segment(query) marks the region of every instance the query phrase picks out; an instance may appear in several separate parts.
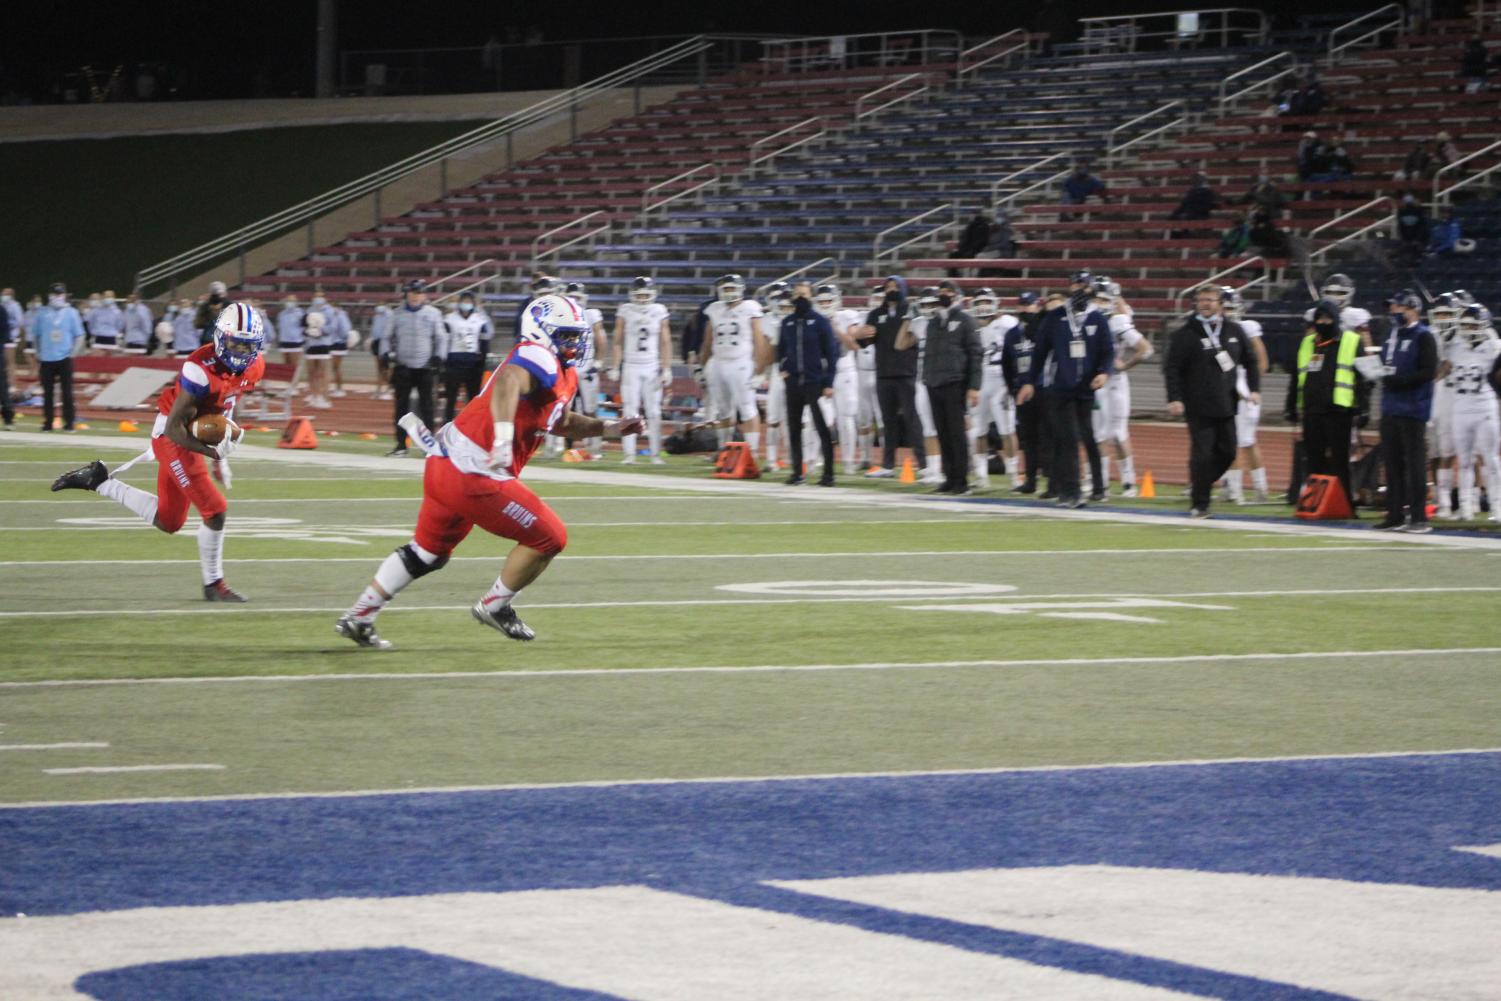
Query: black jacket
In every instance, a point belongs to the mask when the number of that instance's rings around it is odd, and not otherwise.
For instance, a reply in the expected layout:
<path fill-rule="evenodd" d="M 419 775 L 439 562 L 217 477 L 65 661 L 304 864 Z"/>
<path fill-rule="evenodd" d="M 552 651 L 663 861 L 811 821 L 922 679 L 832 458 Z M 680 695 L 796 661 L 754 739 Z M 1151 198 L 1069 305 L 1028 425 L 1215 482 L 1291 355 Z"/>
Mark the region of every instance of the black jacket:
<path fill-rule="evenodd" d="M 1164 363 L 1164 372 L 1168 402 L 1182 402 L 1190 419 L 1221 419 L 1235 417 L 1239 401 L 1236 385 L 1236 367 L 1243 367 L 1250 392 L 1260 392 L 1260 371 L 1248 340 L 1240 326 L 1232 320 L 1222 319 L 1219 334 L 1220 349 L 1216 351 L 1207 329 L 1196 314 L 1188 320 L 1172 334 Z M 1221 349 L 1228 357 L 1230 364 L 1222 366 L 1217 357 Z"/>
<path fill-rule="evenodd" d="M 923 384 L 929 387 L 939 387 L 961 382 L 966 389 L 978 390 L 981 384 L 983 369 L 983 360 L 977 325 L 971 315 L 956 306 L 935 316 L 927 322 L 923 361 Z"/>
<path fill-rule="evenodd" d="M 918 354 L 917 346 L 902 350 L 895 349 L 895 341 L 908 316 L 905 302 L 900 301 L 893 304 L 887 304 L 869 312 L 865 323 L 875 328 L 876 369 L 878 377 L 915 379 Z"/>

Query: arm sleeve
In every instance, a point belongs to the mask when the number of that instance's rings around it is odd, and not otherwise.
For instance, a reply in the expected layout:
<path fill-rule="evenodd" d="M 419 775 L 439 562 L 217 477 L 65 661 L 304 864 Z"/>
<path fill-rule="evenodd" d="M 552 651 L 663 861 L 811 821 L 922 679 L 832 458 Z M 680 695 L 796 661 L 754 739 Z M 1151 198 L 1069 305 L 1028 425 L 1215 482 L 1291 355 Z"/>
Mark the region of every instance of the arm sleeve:
<path fill-rule="evenodd" d="M 1245 357 L 1242 368 L 1244 372 L 1249 392 L 1260 393 L 1262 378 L 1259 365 L 1256 361 L 1256 357 L 1251 345 L 1251 339 L 1242 331 L 1243 350 Z"/>
<path fill-rule="evenodd" d="M 983 369 L 983 355 L 977 326 L 973 318 L 966 318 L 963 345 L 966 355 L 966 385 L 968 390 L 978 390 L 981 385 Z"/>
<path fill-rule="evenodd" d="M 1183 398 L 1183 380 L 1181 367 L 1185 358 L 1184 343 L 1185 328 L 1180 328 L 1171 335 L 1163 366 L 1167 398 L 1169 402 L 1181 402 Z"/>
<path fill-rule="evenodd" d="M 1007 331 L 1003 337 L 1001 357 L 1001 366 L 1003 379 L 1007 387 L 1012 390 L 1019 389 L 1014 357 L 1012 348 L 1017 334 L 1017 327 Z"/>

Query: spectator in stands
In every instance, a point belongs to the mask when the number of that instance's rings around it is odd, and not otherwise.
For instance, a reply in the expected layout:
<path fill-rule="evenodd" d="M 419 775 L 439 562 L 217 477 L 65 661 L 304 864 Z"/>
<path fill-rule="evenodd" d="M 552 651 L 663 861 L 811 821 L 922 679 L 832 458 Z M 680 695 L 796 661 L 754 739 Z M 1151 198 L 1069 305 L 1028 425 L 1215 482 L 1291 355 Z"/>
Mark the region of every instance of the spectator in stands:
<path fill-rule="evenodd" d="M 1256 180 L 1248 191 L 1239 200 L 1239 204 L 1251 204 L 1268 213 L 1274 218 L 1280 217 L 1285 207 L 1286 198 L 1275 183 L 1265 174 L 1258 174 Z"/>
<path fill-rule="evenodd" d="M 1237 455 L 1235 419 L 1239 403 L 1238 370 L 1244 372 L 1250 403 L 1260 403 L 1260 370 L 1242 327 L 1223 316 L 1223 294 L 1220 288 L 1207 284 L 1196 292 L 1196 313 L 1172 334 L 1163 367 L 1170 415 L 1186 417 L 1190 436 L 1190 517 L 1208 517 L 1213 486 L 1232 467 Z"/>
<path fill-rule="evenodd" d="M 1316 74 L 1310 71 L 1302 86 L 1292 94 L 1288 101 L 1288 114 L 1292 116 L 1311 116 L 1320 114 L 1325 106 L 1326 98 Z"/>
<path fill-rule="evenodd" d="M 155 323 L 150 307 L 141 301 L 136 293 L 132 292 L 127 297 L 123 320 L 124 329 L 122 350 L 128 354 L 145 355 L 149 349 Z"/>
<path fill-rule="evenodd" d="M 1446 206 L 1441 211 L 1440 220 L 1431 227 L 1429 240 L 1425 253 L 1429 257 L 1452 253 L 1461 235 L 1461 226 L 1451 207 Z"/>
<path fill-rule="evenodd" d="M 1296 154 L 1297 171 L 1300 180 L 1309 181 L 1316 175 L 1324 172 L 1327 168 L 1329 149 L 1319 138 L 1315 131 L 1309 130 L 1302 135 Z"/>
<path fill-rule="evenodd" d="M 1088 163 L 1081 163 L 1076 164 L 1073 172 L 1064 180 L 1062 187 L 1062 199 L 1064 203 L 1072 205 L 1084 204 L 1091 196 L 1098 196 L 1103 203 L 1109 200 L 1105 183 L 1091 173 Z"/>
<path fill-rule="evenodd" d="M 196 314 L 201 308 L 188 298 L 182 298 L 178 304 L 177 311 L 172 318 L 173 326 L 173 337 L 172 344 L 175 357 L 185 358 L 200 346 L 199 333 L 195 320 Z"/>
<path fill-rule="evenodd" d="M 1003 213 L 999 213 L 991 230 L 987 244 L 978 256 L 987 259 L 997 259 L 1016 257 L 1017 249 L 1014 231 L 1008 217 Z M 981 270 L 980 274 L 991 273 L 987 270 Z"/>
<path fill-rule="evenodd" d="M 1355 330 L 1342 330 L 1341 307 L 1333 300 L 1321 299 L 1312 310 L 1312 325 L 1302 341 L 1297 356 L 1297 386 L 1292 408 L 1294 419 L 1301 411 L 1303 437 L 1309 474 L 1334 476 L 1339 479 L 1353 507 L 1355 499 L 1350 488 L 1350 448 L 1357 403 L 1355 359 L 1362 353 L 1361 337 Z"/>
<path fill-rule="evenodd" d="M 1414 260 L 1426 249 L 1429 237 L 1430 223 L 1425 206 L 1410 192 L 1403 196 L 1397 213 L 1398 238 Z"/>
<path fill-rule="evenodd" d="M 1450 134 L 1445 131 L 1441 131 L 1434 138 L 1434 159 L 1436 164 L 1435 172 L 1459 160 L 1461 155 Z"/>
<path fill-rule="evenodd" d="M 1484 89 L 1488 74 L 1488 54 L 1482 37 L 1477 34 L 1465 43 L 1459 75 L 1466 80 L 1465 90 L 1471 94 Z"/>
<path fill-rule="evenodd" d="M 866 475 L 877 478 L 888 478 L 896 475 L 898 447 L 912 447 L 917 468 L 925 466 L 926 455 L 915 400 L 915 385 L 918 351 L 916 346 L 901 350 L 895 348 L 899 338 L 905 342 L 909 324 L 906 281 L 898 276 L 889 276 L 884 283 L 884 302 L 868 313 L 864 324 L 850 331 L 855 340 L 874 343 L 877 375 L 876 391 L 883 432 L 883 461 L 879 468 L 872 470 Z"/>
<path fill-rule="evenodd" d="M 1200 172 L 1195 175 L 1190 187 L 1169 217 L 1178 220 L 1199 220 L 1208 219 L 1219 204 L 1219 198 L 1210 185 L 1207 174 Z"/>
<path fill-rule="evenodd" d="M 1256 210 L 1250 210 L 1235 222 L 1223 235 L 1216 255 L 1222 259 L 1232 258 L 1244 254 L 1251 244 L 1251 222 Z"/>
<path fill-rule="evenodd" d="M 68 301 L 66 288 L 61 282 L 51 285 L 47 306 L 41 308 L 33 318 L 29 333 L 32 343 L 36 346 L 44 394 L 43 431 L 53 431 L 54 415 L 54 394 L 57 384 L 61 383 L 64 430 L 74 430 L 73 370 L 72 358 L 78 351 L 85 337 L 82 320 L 77 310 Z"/>
<path fill-rule="evenodd" d="M 387 357 L 393 362 L 392 381 L 395 397 L 396 445 L 387 455 L 407 455 L 407 434 L 398 421 L 410 411 L 410 397 L 414 390 L 418 397 L 418 414 L 430 428 L 433 424 L 433 380 L 435 366 L 441 363 L 445 332 L 442 315 L 437 308 L 428 304 L 426 282 L 413 280 L 406 285 L 404 306 L 393 315 Z"/>
<path fill-rule="evenodd" d="M 212 342 L 214 325 L 220 313 L 228 303 L 226 285 L 221 281 L 210 282 L 208 297 L 199 303 L 193 324 L 198 333 L 200 346 Z"/>
<path fill-rule="evenodd" d="M 1328 180 L 1346 180 L 1352 178 L 1355 172 L 1355 166 L 1353 160 L 1342 145 L 1336 145 L 1329 155 L 1326 172 Z"/>
<path fill-rule="evenodd" d="M 1401 169 L 1396 172 L 1393 179 L 1397 181 L 1418 181 L 1431 179 L 1437 168 L 1434 155 L 1429 149 L 1426 143 L 1418 142 L 1408 154 Z"/>
<path fill-rule="evenodd" d="M 1288 249 L 1286 234 L 1277 226 L 1275 216 L 1258 207 L 1252 210 L 1249 215 L 1249 241 L 1262 255 L 1274 257 L 1286 256 Z"/>
<path fill-rule="evenodd" d="M 988 247 L 991 232 L 993 228 L 993 221 L 990 210 L 982 207 L 978 209 L 963 231 L 957 244 L 955 256 L 960 259 L 975 259 Z M 948 273 L 950 278 L 962 277 L 959 268 L 949 268 Z"/>

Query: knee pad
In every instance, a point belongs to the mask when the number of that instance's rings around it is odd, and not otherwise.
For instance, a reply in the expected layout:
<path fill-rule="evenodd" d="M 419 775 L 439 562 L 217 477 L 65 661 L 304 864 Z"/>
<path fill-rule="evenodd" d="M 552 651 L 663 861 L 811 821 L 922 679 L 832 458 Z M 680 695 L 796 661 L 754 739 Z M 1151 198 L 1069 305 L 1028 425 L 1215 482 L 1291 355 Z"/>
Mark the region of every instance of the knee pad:
<path fill-rule="evenodd" d="M 424 562 L 412 544 L 408 543 L 395 550 L 411 578 L 415 580 L 440 569 L 449 562 L 450 556 L 446 555 L 440 556 L 431 564 Z"/>

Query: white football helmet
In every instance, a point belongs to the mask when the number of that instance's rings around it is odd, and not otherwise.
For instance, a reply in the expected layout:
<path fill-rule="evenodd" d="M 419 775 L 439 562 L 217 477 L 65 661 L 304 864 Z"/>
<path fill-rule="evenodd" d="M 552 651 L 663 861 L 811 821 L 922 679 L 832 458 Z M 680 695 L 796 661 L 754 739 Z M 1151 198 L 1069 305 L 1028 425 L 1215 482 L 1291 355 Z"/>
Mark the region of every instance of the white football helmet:
<path fill-rule="evenodd" d="M 715 284 L 715 289 L 719 301 L 726 303 L 735 303 L 744 299 L 746 285 L 742 277 L 737 274 L 725 274 Z"/>
<path fill-rule="evenodd" d="M 937 315 L 942 306 L 939 297 L 939 289 L 935 287 L 925 287 L 920 291 L 917 303 L 918 314 L 924 318 L 931 318 Z"/>
<path fill-rule="evenodd" d="M 813 300 L 815 308 L 819 313 L 827 317 L 831 316 L 841 308 L 842 300 L 839 288 L 836 284 L 827 283 L 818 285 L 814 290 L 814 296 Z"/>
<path fill-rule="evenodd" d="M 528 305 L 523 313 L 520 334 L 521 341 L 542 345 L 554 352 L 565 366 L 574 366 L 588 354 L 591 332 L 582 309 L 574 300 L 562 295 L 549 294 L 538 298 Z"/>
<path fill-rule="evenodd" d="M 1435 333 L 1447 340 L 1456 332 L 1460 315 L 1465 306 L 1458 298 L 1456 293 L 1442 293 L 1435 297 L 1428 310 L 1430 324 Z"/>
<path fill-rule="evenodd" d="M 995 292 L 989 288 L 980 288 L 970 299 L 971 311 L 977 319 L 991 319 L 999 312 L 999 300 Z"/>
<path fill-rule="evenodd" d="M 1333 301 L 1342 307 L 1349 305 L 1356 291 L 1354 283 L 1348 276 L 1342 273 L 1336 273 L 1328 277 L 1320 289 L 1320 296 Z"/>
<path fill-rule="evenodd" d="M 1221 291 L 1221 301 L 1224 315 L 1230 319 L 1236 321 L 1243 319 L 1245 306 L 1244 299 L 1239 289 L 1232 286 L 1222 286 Z"/>
<path fill-rule="evenodd" d="M 769 310 L 774 317 L 779 319 L 791 315 L 794 310 L 791 293 L 786 289 L 769 294 L 768 299 Z"/>
<path fill-rule="evenodd" d="M 885 292 L 881 289 L 872 289 L 869 294 L 867 303 L 868 309 L 872 310 L 880 308 L 884 304 L 885 298 Z"/>
<path fill-rule="evenodd" d="M 563 294 L 567 297 L 572 299 L 578 304 L 581 309 L 586 309 L 588 304 L 588 295 L 585 283 L 576 281 L 567 283 Z"/>
<path fill-rule="evenodd" d="M 630 292 L 630 302 L 639 305 L 644 305 L 655 301 L 658 293 L 653 279 L 648 276 L 639 276 L 633 279 Z"/>
<path fill-rule="evenodd" d="M 1477 346 L 1492 336 L 1491 330 L 1492 316 L 1486 307 L 1477 303 L 1465 307 L 1458 320 L 1459 333 L 1470 345 Z"/>

